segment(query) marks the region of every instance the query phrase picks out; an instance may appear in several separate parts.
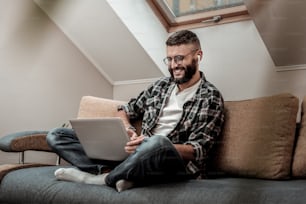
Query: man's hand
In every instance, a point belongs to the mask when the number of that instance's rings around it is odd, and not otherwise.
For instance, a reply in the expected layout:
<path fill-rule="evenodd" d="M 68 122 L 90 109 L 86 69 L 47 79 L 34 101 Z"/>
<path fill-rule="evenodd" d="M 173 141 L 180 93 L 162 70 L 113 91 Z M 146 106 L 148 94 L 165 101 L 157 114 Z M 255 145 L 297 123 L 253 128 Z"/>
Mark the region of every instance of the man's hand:
<path fill-rule="evenodd" d="M 126 129 L 128 136 L 129 134 L 130 139 L 133 137 L 137 137 L 138 136 L 136 132 L 133 130 L 129 128 Z"/>
<path fill-rule="evenodd" d="M 127 143 L 125 147 L 125 151 L 130 154 L 134 152 L 135 152 L 136 148 L 141 144 L 145 137 L 146 136 L 140 135 L 142 136 L 137 136 L 136 132 L 135 134 L 132 134 L 134 135 L 130 137 L 130 141 L 128 142 Z"/>

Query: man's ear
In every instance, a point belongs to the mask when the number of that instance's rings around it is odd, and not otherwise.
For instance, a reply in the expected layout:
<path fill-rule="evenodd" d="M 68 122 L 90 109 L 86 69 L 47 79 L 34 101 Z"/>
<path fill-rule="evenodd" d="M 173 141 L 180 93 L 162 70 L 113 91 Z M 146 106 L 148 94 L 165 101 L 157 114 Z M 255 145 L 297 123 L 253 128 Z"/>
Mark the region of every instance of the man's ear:
<path fill-rule="evenodd" d="M 197 55 L 198 62 L 199 64 L 202 59 L 203 55 L 203 51 L 201 50 L 199 50 L 197 54 Z"/>

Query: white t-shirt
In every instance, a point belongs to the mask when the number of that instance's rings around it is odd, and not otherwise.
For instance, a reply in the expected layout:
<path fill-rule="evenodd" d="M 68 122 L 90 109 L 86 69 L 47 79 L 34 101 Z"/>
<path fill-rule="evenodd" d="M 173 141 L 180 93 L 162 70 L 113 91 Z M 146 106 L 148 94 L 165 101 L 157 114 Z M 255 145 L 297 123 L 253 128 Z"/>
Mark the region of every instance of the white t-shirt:
<path fill-rule="evenodd" d="M 153 130 L 153 134 L 166 136 L 175 128 L 179 121 L 182 115 L 183 111 L 183 105 L 194 96 L 200 84 L 201 80 L 200 79 L 197 83 L 190 87 L 184 90 L 179 92 L 179 90 L 177 86 L 173 89 L 171 94 L 167 102 L 162 110 L 161 116 L 160 117 L 154 129 Z"/>

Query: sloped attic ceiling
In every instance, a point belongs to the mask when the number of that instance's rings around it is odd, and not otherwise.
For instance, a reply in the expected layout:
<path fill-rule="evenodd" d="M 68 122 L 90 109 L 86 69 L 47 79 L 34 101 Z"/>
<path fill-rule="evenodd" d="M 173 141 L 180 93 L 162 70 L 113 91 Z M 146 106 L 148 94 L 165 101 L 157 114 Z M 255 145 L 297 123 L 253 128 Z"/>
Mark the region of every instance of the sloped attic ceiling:
<path fill-rule="evenodd" d="M 114 84 L 126 81 L 148 80 L 153 78 L 157 78 L 164 75 L 141 46 L 128 29 L 114 12 L 107 1 L 95 0 L 34 0 L 34 1 L 50 18 L 68 37 L 80 50 L 98 69 L 110 83 Z"/>
<path fill-rule="evenodd" d="M 275 64 L 280 69 L 294 69 L 299 66 L 305 66 L 306 62 L 306 12 L 305 14 L 306 6 L 306 0 L 245 0 L 246 5 L 253 20 Z"/>

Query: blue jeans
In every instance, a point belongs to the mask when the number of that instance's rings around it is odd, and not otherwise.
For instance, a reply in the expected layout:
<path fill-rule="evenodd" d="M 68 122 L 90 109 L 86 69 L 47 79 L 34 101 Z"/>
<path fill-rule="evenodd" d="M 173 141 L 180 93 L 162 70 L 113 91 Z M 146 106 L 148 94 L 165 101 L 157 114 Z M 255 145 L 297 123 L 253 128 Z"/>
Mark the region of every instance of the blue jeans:
<path fill-rule="evenodd" d="M 99 174 L 110 169 L 111 170 L 105 181 L 107 185 L 114 187 L 117 181 L 123 179 L 132 181 L 139 185 L 181 180 L 191 178 L 191 176 L 186 172 L 185 163 L 170 140 L 166 137 L 157 135 L 147 138 L 145 138 L 141 145 L 139 145 L 135 152 L 122 162 L 117 162 L 101 160 L 95 160 L 88 158 L 73 129 L 63 128 L 57 128 L 50 131 L 47 136 L 47 142 L 54 152 L 67 161 L 81 170 L 91 173 Z"/>

